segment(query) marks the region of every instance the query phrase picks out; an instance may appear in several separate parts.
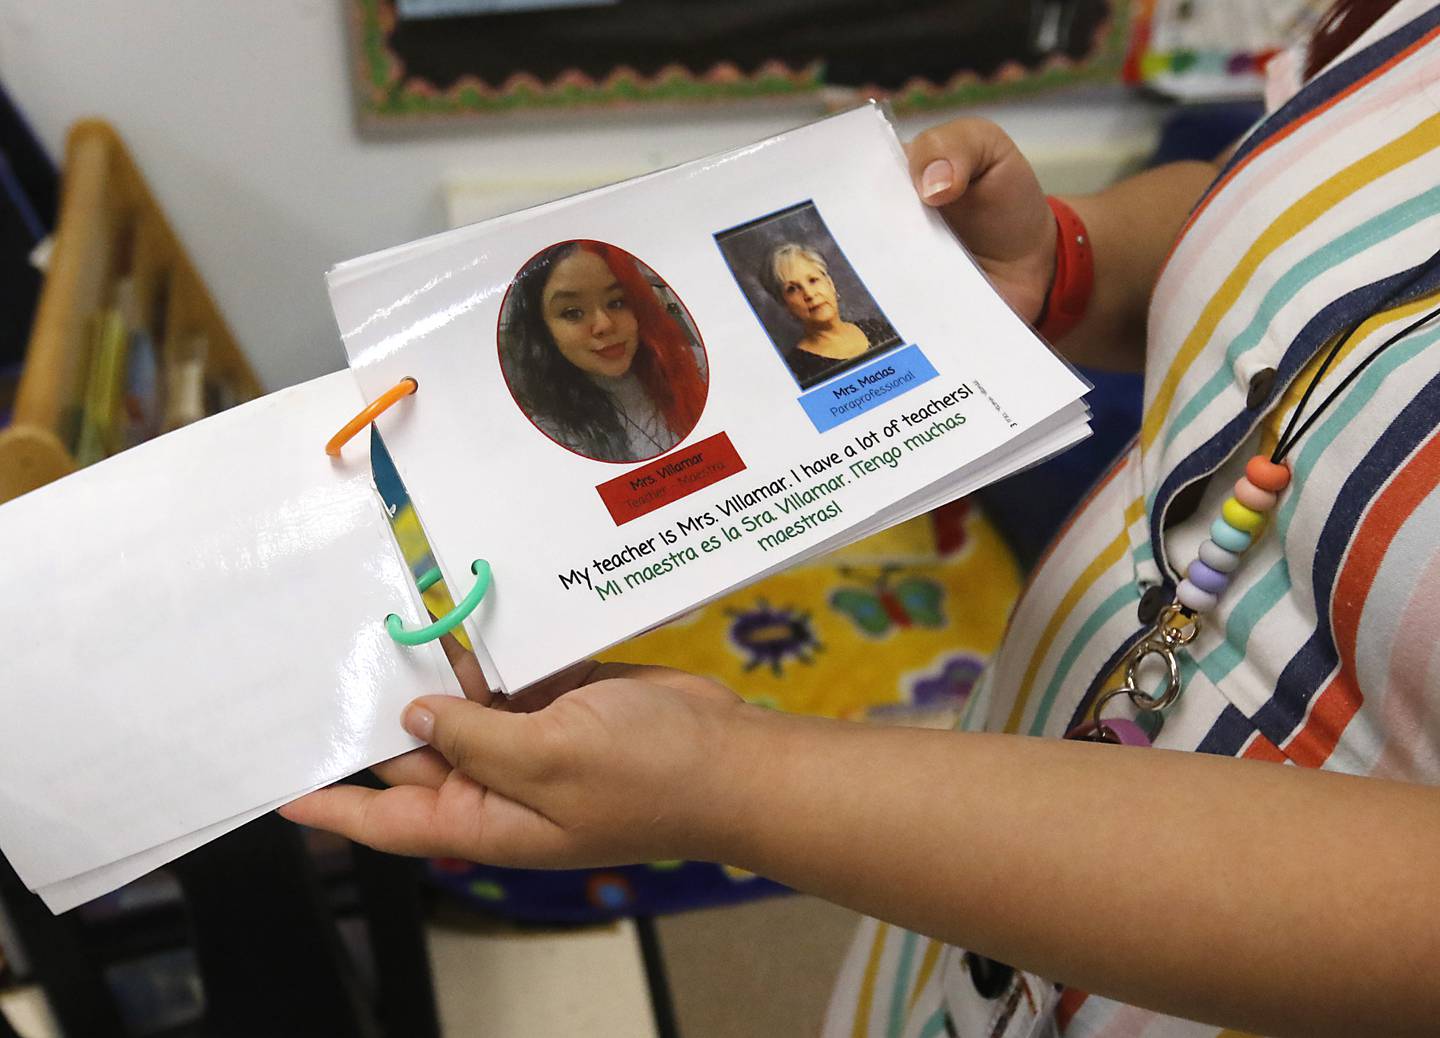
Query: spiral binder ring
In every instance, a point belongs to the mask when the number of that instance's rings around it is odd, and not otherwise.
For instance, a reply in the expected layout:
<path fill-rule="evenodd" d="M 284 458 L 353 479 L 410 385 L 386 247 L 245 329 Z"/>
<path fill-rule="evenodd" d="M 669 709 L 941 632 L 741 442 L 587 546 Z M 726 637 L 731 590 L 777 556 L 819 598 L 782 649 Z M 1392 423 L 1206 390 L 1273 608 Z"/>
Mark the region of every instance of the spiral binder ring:
<path fill-rule="evenodd" d="M 344 444 L 364 428 L 373 422 L 382 413 L 404 397 L 413 394 L 418 388 L 418 383 L 414 378 L 406 377 L 369 404 L 358 414 L 343 426 L 327 443 L 325 447 L 326 454 L 332 457 L 339 457 Z"/>
<path fill-rule="evenodd" d="M 429 625 L 418 629 L 407 629 L 399 616 L 391 614 L 385 618 L 386 630 L 397 643 L 408 646 L 419 645 L 439 638 L 448 633 L 461 623 L 482 601 L 491 584 L 491 568 L 486 560 L 481 559 L 472 563 L 471 571 L 478 578 L 469 593 L 450 611 Z M 422 594 L 441 579 L 440 568 L 434 567 L 421 576 L 417 583 Z"/>

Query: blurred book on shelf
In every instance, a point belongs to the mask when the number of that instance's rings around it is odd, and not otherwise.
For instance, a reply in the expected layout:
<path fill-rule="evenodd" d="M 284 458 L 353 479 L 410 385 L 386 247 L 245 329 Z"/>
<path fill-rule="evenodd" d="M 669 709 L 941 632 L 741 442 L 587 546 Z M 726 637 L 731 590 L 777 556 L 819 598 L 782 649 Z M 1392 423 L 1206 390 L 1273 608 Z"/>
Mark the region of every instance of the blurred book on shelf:
<path fill-rule="evenodd" d="M 67 142 L 58 218 L 42 252 L 45 279 L 20 366 L 0 364 L 0 503 L 169 430 L 260 395 L 262 389 L 202 281 L 115 130 L 99 120 L 85 120 L 73 126 Z"/>

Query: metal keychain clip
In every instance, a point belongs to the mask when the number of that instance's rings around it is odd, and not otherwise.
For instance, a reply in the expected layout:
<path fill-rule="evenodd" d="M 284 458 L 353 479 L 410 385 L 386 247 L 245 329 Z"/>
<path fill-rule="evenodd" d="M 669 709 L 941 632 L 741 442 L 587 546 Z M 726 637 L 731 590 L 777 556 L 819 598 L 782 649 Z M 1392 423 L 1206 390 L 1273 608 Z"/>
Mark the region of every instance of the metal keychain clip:
<path fill-rule="evenodd" d="M 1121 684 L 1098 695 L 1088 712 L 1089 720 L 1075 728 L 1067 737 L 1083 740 L 1148 746 L 1150 734 L 1134 720 L 1123 718 L 1104 718 L 1103 710 L 1113 700 L 1123 694 L 1142 715 L 1152 715 L 1158 720 L 1162 712 L 1177 700 L 1182 690 L 1182 679 L 1177 651 L 1195 638 L 1199 631 L 1199 618 L 1173 602 L 1162 610 L 1151 629 L 1132 647 L 1122 660 L 1124 678 Z M 1165 682 L 1158 694 L 1150 692 L 1140 686 L 1140 671 L 1145 659 L 1158 656 L 1165 666 Z"/>

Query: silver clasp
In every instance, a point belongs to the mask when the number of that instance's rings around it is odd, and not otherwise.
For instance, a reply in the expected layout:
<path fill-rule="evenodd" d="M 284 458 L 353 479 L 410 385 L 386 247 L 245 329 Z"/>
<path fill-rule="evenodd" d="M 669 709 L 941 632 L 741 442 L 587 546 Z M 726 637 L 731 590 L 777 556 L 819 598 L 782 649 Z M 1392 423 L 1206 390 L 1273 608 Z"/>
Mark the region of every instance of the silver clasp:
<path fill-rule="evenodd" d="M 1121 685 L 1098 696 L 1090 712 L 1093 721 L 1102 725 L 1102 711 L 1109 701 L 1120 695 L 1127 696 L 1135 708 L 1144 713 L 1163 711 L 1177 700 L 1183 688 L 1177 650 L 1194 639 L 1199 631 L 1199 617 L 1185 614 L 1178 603 L 1172 603 L 1162 610 L 1153 627 L 1123 658 L 1124 680 Z M 1152 656 L 1159 656 L 1166 668 L 1165 684 L 1159 694 L 1152 694 L 1139 686 L 1139 671 L 1143 661 Z M 1184 625 L 1172 626 L 1174 621 L 1183 616 L 1187 621 Z"/>

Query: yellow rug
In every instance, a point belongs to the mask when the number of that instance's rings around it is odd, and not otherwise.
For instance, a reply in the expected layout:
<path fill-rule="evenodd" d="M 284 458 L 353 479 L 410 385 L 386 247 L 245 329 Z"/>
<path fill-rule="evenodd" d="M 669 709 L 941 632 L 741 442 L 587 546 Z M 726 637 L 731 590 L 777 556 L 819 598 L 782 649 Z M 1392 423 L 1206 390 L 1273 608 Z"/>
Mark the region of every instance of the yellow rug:
<path fill-rule="evenodd" d="M 1020 585 L 1019 568 L 998 534 L 979 510 L 962 500 L 871 537 L 821 559 L 780 573 L 603 653 L 604 659 L 674 666 L 718 679 L 751 701 L 789 712 L 912 723 L 946 723 L 966 698 L 980 670 L 996 648 Z M 408 502 L 394 515 L 395 534 L 408 561 L 419 570 L 428 567 L 430 551 Z M 442 584 L 427 593 L 426 603 L 437 616 L 451 608 Z"/>
<path fill-rule="evenodd" d="M 998 644 L 1020 584 L 1019 570 L 1001 539 L 981 513 L 963 501 L 882 532 L 814 562 L 782 572 L 604 653 L 604 658 L 679 667 L 720 680 L 751 701 L 786 711 L 834 717 L 919 721 L 931 714 L 952 712 L 966 698 L 980 670 Z"/>

